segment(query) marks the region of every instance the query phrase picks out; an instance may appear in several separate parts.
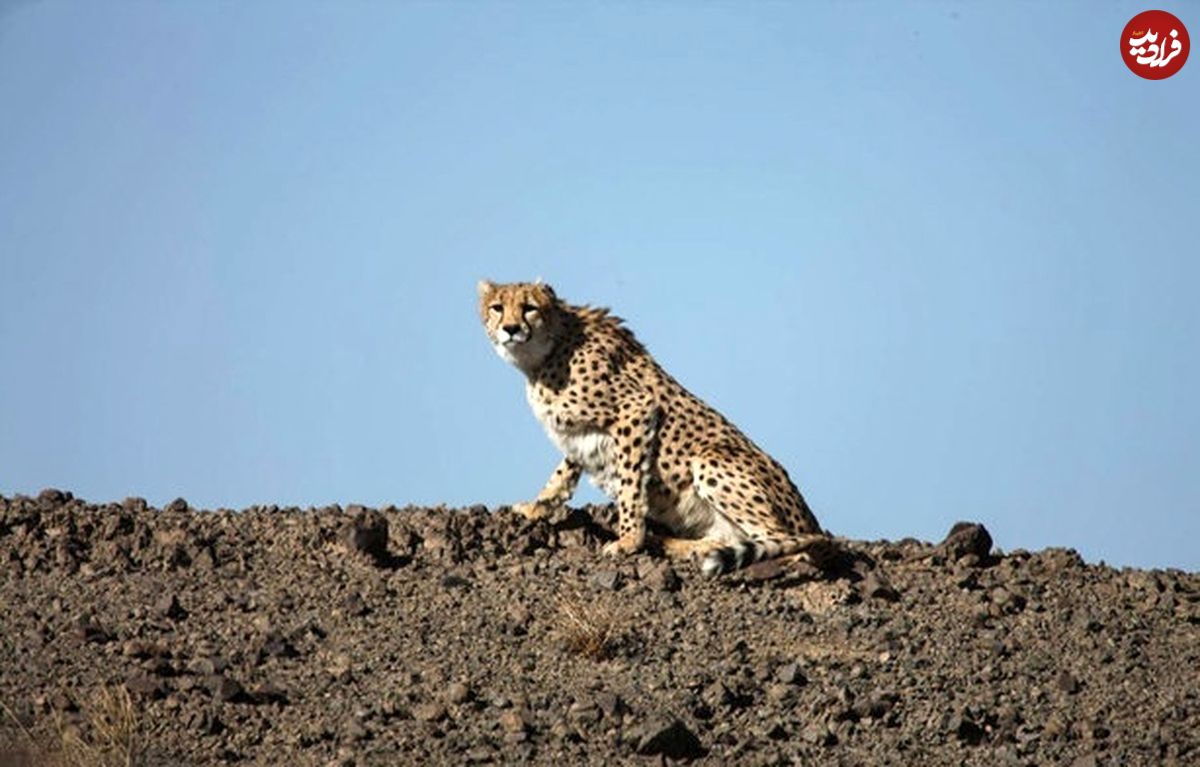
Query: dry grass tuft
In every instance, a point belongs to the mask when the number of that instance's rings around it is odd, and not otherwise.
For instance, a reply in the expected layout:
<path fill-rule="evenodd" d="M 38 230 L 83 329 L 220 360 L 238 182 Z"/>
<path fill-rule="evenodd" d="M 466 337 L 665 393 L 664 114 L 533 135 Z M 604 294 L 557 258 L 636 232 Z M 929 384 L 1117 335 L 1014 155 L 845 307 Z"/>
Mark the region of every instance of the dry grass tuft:
<path fill-rule="evenodd" d="M 570 652 L 595 660 L 604 660 L 612 657 L 625 639 L 625 632 L 619 615 L 609 606 L 598 601 L 586 599 L 577 594 L 558 596 L 555 606 L 555 621 L 557 632 L 562 638 L 565 646 Z"/>
<path fill-rule="evenodd" d="M 95 692 L 88 703 L 82 706 L 79 722 L 69 721 L 57 711 L 45 726 L 32 730 L 24 725 L 9 707 L 0 702 L 0 708 L 24 741 L 15 749 L 0 754 L 15 764 L 30 767 L 136 767 L 140 755 L 137 711 L 127 689 L 123 687 L 102 687 Z"/>

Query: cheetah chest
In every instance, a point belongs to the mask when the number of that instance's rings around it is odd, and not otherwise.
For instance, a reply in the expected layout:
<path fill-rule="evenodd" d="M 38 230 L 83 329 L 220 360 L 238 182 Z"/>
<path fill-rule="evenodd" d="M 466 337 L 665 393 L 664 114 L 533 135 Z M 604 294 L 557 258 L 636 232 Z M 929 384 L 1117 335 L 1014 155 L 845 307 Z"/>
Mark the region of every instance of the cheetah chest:
<path fill-rule="evenodd" d="M 614 440 L 606 433 L 598 429 L 565 423 L 555 412 L 553 404 L 544 401 L 531 386 L 527 391 L 527 398 L 535 416 L 542 425 L 549 438 L 566 457 L 583 468 L 594 485 L 614 500 L 620 485 L 616 470 L 618 459 Z"/>

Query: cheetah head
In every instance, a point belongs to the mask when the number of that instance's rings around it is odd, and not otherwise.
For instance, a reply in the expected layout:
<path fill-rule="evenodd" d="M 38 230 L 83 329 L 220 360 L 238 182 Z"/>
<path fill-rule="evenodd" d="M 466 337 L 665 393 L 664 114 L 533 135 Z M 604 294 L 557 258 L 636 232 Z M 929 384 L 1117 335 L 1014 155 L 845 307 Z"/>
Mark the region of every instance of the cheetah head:
<path fill-rule="evenodd" d="M 558 300 L 552 288 L 542 282 L 498 284 L 482 279 L 477 285 L 481 318 L 489 338 L 498 354 L 507 361 L 526 371 L 538 366 L 550 352 L 554 341 L 553 327 L 558 304 Z"/>

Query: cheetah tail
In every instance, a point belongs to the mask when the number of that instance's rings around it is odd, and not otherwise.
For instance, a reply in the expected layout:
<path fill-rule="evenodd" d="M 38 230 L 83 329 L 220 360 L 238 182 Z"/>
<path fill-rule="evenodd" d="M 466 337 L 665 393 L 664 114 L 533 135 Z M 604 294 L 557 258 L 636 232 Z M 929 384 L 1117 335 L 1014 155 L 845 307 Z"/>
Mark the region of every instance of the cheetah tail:
<path fill-rule="evenodd" d="M 764 560 L 801 553 L 807 553 L 811 561 L 819 567 L 830 560 L 833 552 L 834 544 L 830 538 L 823 534 L 812 533 L 785 538 L 780 538 L 757 541 L 749 540 L 711 550 L 702 560 L 701 571 L 705 576 L 715 576 L 730 572 Z"/>

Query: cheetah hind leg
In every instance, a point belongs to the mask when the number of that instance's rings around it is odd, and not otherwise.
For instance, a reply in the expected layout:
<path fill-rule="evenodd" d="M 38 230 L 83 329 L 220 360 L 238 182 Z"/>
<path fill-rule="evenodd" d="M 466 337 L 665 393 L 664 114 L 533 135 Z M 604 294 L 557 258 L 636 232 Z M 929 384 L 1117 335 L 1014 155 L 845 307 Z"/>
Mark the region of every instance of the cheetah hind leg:
<path fill-rule="evenodd" d="M 663 535 L 654 535 L 652 539 L 662 550 L 664 554 L 670 558 L 684 560 L 702 557 L 715 549 L 719 548 L 723 545 L 722 541 L 710 538 L 680 538 Z"/>

